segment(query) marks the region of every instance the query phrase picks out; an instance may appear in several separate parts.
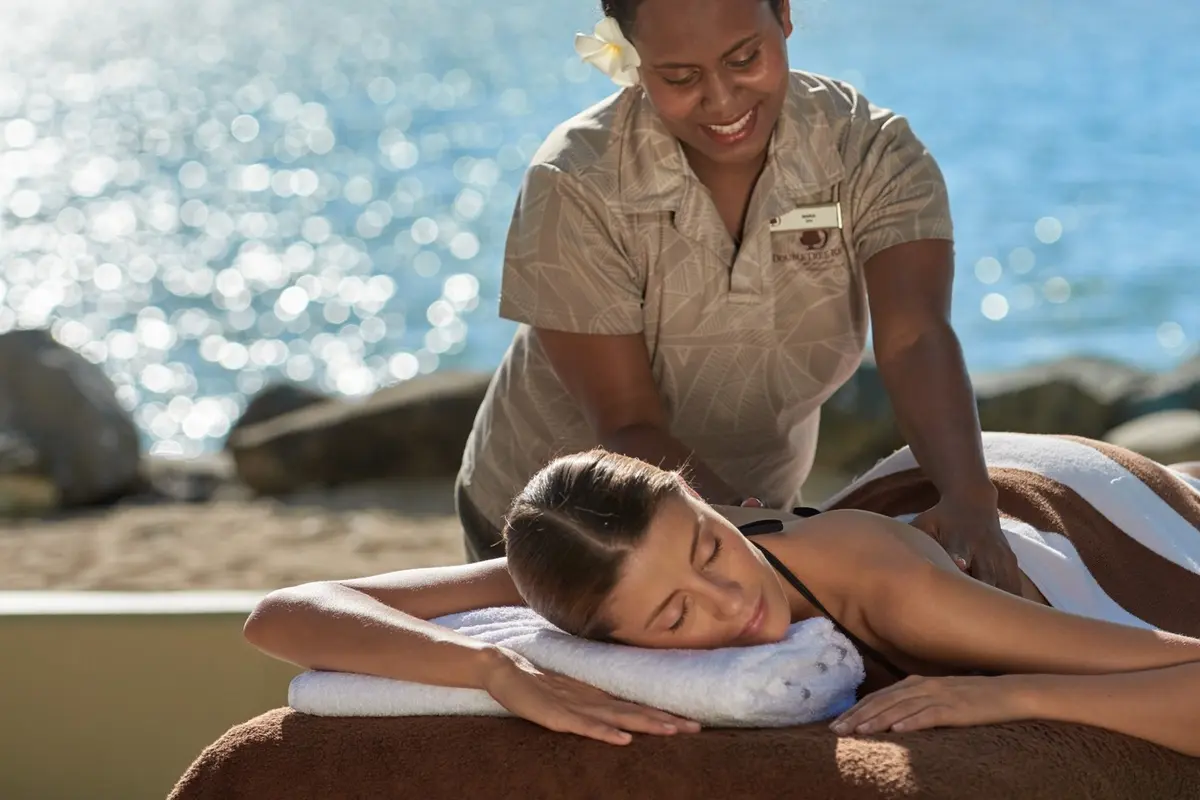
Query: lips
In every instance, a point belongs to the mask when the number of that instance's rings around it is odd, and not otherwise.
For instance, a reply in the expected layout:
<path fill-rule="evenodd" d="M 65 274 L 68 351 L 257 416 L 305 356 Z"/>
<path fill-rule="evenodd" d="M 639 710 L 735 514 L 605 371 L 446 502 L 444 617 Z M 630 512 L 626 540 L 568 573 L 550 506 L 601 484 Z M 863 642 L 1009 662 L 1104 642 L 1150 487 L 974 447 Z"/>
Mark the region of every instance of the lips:
<path fill-rule="evenodd" d="M 760 597 L 753 610 L 750 617 L 744 626 L 739 636 L 740 639 L 745 640 L 752 639 L 762 628 L 765 617 L 766 610 L 765 597 Z"/>
<path fill-rule="evenodd" d="M 734 118 L 727 122 L 719 123 L 712 123 L 708 126 L 721 134 L 731 134 L 736 132 L 742 128 L 748 122 L 753 108 Z"/>
<path fill-rule="evenodd" d="M 710 139 L 722 145 L 732 145 L 744 140 L 752 134 L 756 126 L 759 109 L 757 105 L 727 124 L 719 125 L 704 125 L 700 126 Z"/>

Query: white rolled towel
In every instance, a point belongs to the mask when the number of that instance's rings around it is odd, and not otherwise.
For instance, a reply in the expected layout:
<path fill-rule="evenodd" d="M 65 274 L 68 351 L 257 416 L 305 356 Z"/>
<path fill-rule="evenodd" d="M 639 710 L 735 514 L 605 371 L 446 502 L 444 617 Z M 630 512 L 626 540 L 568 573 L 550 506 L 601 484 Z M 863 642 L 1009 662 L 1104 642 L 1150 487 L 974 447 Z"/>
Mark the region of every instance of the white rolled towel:
<path fill-rule="evenodd" d="M 671 650 L 639 648 L 585 640 L 562 632 L 526 607 L 499 607 L 446 616 L 433 621 L 471 637 L 512 649 L 542 668 L 578 679 L 620 698 L 661 709 L 715 727 L 773 727 L 807 723 L 836 716 L 855 703 L 855 693 L 864 676 L 862 659 L 850 642 L 824 617 L 793 624 L 781 642 L 758 646 L 709 650 Z M 351 673 L 309 671 L 294 678 L 289 687 L 289 705 L 298 711 L 323 716 L 509 715 L 507 711 L 482 690 L 440 687 Z"/>

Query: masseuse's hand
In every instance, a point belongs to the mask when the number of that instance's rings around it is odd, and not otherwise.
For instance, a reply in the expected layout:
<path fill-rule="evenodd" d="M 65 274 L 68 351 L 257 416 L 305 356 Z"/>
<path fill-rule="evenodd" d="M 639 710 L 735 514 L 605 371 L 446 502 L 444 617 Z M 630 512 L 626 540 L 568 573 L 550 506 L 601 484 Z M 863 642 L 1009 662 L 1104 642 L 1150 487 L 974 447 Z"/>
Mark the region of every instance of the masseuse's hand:
<path fill-rule="evenodd" d="M 998 512 L 994 503 L 956 501 L 951 498 L 943 498 L 939 503 L 913 520 L 912 524 L 927 533 L 940 543 L 962 571 L 983 582 L 1014 594 L 1021 594 L 1020 574 L 1016 559 L 1000 527 Z"/>
<path fill-rule="evenodd" d="M 631 732 L 663 735 L 699 731 L 699 724 L 661 711 L 617 699 L 598 689 L 565 676 L 541 670 L 517 653 L 501 649 L 504 658 L 497 658 L 484 680 L 484 687 L 494 699 L 512 713 L 554 731 L 572 733 L 619 745 L 631 742 Z"/>

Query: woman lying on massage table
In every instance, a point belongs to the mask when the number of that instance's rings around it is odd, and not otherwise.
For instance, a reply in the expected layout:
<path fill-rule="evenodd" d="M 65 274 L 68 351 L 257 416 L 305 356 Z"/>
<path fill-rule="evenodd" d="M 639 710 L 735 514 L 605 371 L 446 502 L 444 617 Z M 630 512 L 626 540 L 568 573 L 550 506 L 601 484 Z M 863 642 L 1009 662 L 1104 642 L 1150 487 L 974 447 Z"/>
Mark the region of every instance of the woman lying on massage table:
<path fill-rule="evenodd" d="M 511 713 L 549 728 L 623 745 L 633 732 L 669 734 L 699 730 L 694 722 L 625 702 L 569 678 L 543 672 L 512 651 L 479 642 L 425 621 L 476 608 L 526 604 L 566 632 L 643 647 L 705 649 L 779 641 L 791 624 L 824 613 L 858 646 L 865 660 L 892 672 L 900 681 L 863 699 L 831 724 L 839 735 L 1045 719 L 1099 726 L 1200 757 L 1200 639 L 1098 621 L 1053 609 L 1024 575 L 1019 598 L 966 576 L 936 542 L 918 529 L 884 516 L 853 510 L 830 511 L 793 522 L 738 527 L 698 498 L 679 475 L 619 455 L 597 451 L 557 459 L 536 475 L 513 503 L 505 532 L 508 558 L 461 566 L 409 570 L 353 580 L 314 583 L 271 592 L 245 623 L 245 637 L 264 652 L 307 668 L 368 674 L 435 685 L 484 689 Z"/>

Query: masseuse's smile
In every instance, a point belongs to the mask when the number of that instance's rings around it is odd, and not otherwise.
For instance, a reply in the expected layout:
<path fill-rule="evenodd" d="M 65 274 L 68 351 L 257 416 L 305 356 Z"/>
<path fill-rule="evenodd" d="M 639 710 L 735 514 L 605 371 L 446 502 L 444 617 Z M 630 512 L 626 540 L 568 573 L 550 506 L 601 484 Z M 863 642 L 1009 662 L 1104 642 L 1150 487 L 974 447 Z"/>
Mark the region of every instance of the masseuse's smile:
<path fill-rule="evenodd" d="M 727 146 L 737 144 L 748 139 L 754 134 L 758 117 L 759 104 L 757 104 L 728 124 L 709 124 L 701 125 L 701 130 L 705 132 L 712 141 L 718 144 Z"/>

